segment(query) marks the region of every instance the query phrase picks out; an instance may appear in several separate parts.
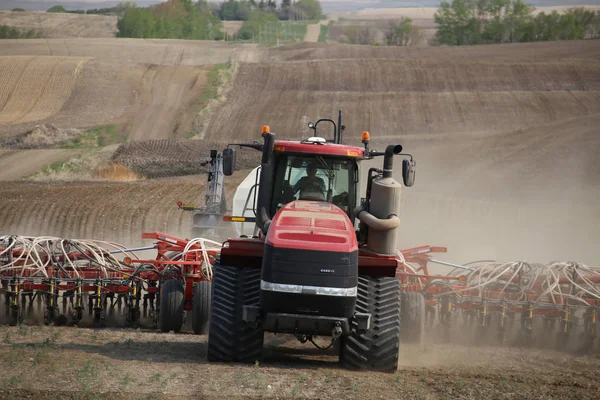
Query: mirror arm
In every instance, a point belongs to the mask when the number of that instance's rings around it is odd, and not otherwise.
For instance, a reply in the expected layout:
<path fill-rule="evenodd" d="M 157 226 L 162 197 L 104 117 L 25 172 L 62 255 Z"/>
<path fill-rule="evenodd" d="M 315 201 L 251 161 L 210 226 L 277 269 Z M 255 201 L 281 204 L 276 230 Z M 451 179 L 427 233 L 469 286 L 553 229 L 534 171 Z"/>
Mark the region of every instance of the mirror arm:
<path fill-rule="evenodd" d="M 227 149 L 228 148 L 231 146 L 238 146 L 242 148 L 244 147 L 248 148 L 252 148 L 256 150 L 262 151 L 263 149 L 263 144 L 257 142 L 249 144 L 250 143 L 232 143 L 227 145 Z"/>

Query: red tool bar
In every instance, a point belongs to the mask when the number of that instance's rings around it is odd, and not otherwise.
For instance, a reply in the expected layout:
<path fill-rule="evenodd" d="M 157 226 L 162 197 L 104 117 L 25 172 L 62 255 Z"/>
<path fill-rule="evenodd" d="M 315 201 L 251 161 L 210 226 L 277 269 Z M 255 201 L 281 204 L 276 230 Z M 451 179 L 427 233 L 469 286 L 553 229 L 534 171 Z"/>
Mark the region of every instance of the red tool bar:
<path fill-rule="evenodd" d="M 399 271 L 396 272 L 396 276 L 402 275 L 403 276 L 416 277 L 421 279 L 425 279 L 432 280 L 437 279 L 450 281 L 451 280 L 457 280 L 461 282 L 467 281 L 465 276 L 460 276 L 456 277 L 450 276 L 428 275 L 417 274 L 405 272 L 399 270 Z"/>
<path fill-rule="evenodd" d="M 416 256 L 421 254 L 434 253 L 446 253 L 448 248 L 439 246 L 423 245 L 425 246 L 420 246 L 400 251 L 405 257 Z"/>

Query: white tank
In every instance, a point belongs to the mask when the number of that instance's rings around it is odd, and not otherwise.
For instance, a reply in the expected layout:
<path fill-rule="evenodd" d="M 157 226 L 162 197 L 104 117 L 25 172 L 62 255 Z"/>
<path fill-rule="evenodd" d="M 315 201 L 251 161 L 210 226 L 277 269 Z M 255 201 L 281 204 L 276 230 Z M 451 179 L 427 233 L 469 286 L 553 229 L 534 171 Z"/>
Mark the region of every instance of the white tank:
<path fill-rule="evenodd" d="M 258 200 L 258 186 L 260 175 L 260 167 L 255 167 L 237 188 L 233 199 L 232 212 L 232 216 L 255 217 L 254 210 L 253 210 L 255 195 Z M 233 223 L 238 235 L 242 235 L 253 236 L 257 232 L 255 222 L 244 222 L 242 223 L 237 222 Z"/>

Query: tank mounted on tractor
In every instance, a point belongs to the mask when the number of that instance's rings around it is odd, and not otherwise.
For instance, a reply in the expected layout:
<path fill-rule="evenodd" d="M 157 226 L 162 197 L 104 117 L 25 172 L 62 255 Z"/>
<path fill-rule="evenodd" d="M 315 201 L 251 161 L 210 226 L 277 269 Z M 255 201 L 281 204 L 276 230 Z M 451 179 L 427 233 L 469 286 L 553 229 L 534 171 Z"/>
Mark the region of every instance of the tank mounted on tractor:
<path fill-rule="evenodd" d="M 301 141 L 278 141 L 268 126 L 263 127 L 262 142 L 230 144 L 223 152 L 224 175 L 232 175 L 235 166 L 236 146 L 253 148 L 262 152 L 258 192 L 249 204 L 253 204 L 252 217 L 228 217 L 232 221 L 256 223 L 256 234 L 227 241 L 214 265 L 208 343 L 208 358 L 212 361 L 253 362 L 261 357 L 265 332 L 293 334 L 302 342 L 311 341 L 316 337 L 331 337 L 331 346 L 339 340 L 339 356 L 342 364 L 351 368 L 396 371 L 400 338 L 401 288 L 395 273 L 400 262 L 396 244 L 401 185 L 392 176 L 394 157 L 402 156 L 402 177 L 405 186 L 412 187 L 415 177 L 415 163 L 411 155 L 402 153 L 402 145 L 390 145 L 382 152 L 369 149 L 369 132 L 362 133 L 363 147 L 344 145 L 341 140 L 344 129 L 340 110 L 337 123 L 331 119 L 322 119 L 308 125 L 314 136 Z M 369 168 L 365 198 L 360 195 L 360 162 L 383 156 L 383 168 Z M 317 127 L 324 122 L 333 124 L 333 139 L 318 136 Z M 423 295 L 415 297 L 418 309 L 424 309 Z"/>

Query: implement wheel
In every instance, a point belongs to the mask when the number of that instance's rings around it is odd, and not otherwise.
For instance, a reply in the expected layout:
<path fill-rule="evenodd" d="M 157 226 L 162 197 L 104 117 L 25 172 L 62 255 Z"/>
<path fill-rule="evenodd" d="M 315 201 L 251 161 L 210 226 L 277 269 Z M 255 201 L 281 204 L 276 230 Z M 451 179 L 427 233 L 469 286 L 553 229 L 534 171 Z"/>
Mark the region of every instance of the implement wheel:
<path fill-rule="evenodd" d="M 164 281 L 161 288 L 160 297 L 159 324 L 159 329 L 163 332 L 171 332 L 169 331 L 179 332 L 183 324 L 184 298 L 184 288 L 181 281 L 174 279 Z"/>
<path fill-rule="evenodd" d="M 403 292 L 401 295 L 401 320 L 402 322 L 401 337 L 403 343 L 422 344 L 424 334 L 425 312 L 425 298 L 421 293 L 415 292 Z"/>
<path fill-rule="evenodd" d="M 242 320 L 242 309 L 243 305 L 254 306 L 259 306 L 260 298 L 260 279 L 261 273 L 260 269 L 240 268 L 220 265 L 217 261 L 213 267 L 212 296 L 211 302 L 207 357 L 209 361 L 234 362 L 252 363 L 261 358 L 264 336 L 262 329 Z"/>
<path fill-rule="evenodd" d="M 192 329 L 195 334 L 204 334 L 208 333 L 208 326 L 210 315 L 211 287 L 211 281 L 201 281 L 195 284 L 192 302 Z"/>
<path fill-rule="evenodd" d="M 379 278 L 360 276 L 358 280 L 358 289 L 356 311 L 371 314 L 371 327 L 366 333 L 358 334 L 354 329 L 349 336 L 341 338 L 340 361 L 345 367 L 356 369 L 365 369 L 386 372 L 395 372 L 397 368 L 400 339 L 400 322 L 401 312 L 400 283 L 398 279 L 389 277 Z"/>

